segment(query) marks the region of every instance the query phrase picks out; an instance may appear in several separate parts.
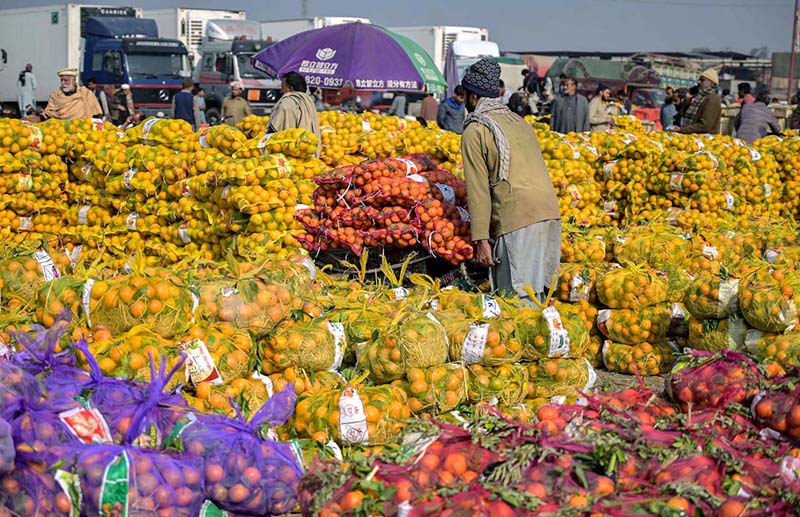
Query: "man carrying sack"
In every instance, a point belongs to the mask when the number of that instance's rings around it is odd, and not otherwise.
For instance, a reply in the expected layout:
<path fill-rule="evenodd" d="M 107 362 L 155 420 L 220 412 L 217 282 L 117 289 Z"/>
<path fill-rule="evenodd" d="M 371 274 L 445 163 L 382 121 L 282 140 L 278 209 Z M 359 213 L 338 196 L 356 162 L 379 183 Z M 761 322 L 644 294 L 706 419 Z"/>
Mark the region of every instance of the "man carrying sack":
<path fill-rule="evenodd" d="M 539 301 L 543 301 L 559 267 L 561 243 L 561 218 L 557 197 L 542 155 L 539 143 L 532 127 L 504 105 L 499 97 L 500 66 L 493 60 L 484 58 L 468 68 L 461 83 L 466 93 L 465 105 L 469 115 L 465 118 L 462 142 L 462 150 L 472 237 L 476 249 L 475 260 L 480 264 L 491 269 L 490 274 L 495 290 L 508 295 L 518 294 L 525 302 L 533 303 L 524 288 L 530 285 Z"/>
<path fill-rule="evenodd" d="M 97 117 L 102 118 L 103 112 L 93 91 L 77 84 L 77 77 L 78 73 L 76 69 L 63 69 L 58 72 L 61 84 L 60 88 L 51 93 L 46 107 L 43 114 L 46 118 L 52 118 L 66 120 Z"/>

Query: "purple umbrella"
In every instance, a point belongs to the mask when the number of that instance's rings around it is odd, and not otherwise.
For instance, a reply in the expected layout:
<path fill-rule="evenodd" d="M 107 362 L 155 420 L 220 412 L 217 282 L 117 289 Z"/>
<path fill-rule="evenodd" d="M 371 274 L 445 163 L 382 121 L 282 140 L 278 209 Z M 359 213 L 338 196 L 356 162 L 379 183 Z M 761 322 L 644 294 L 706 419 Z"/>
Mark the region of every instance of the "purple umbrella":
<path fill-rule="evenodd" d="M 429 91 L 443 91 L 447 83 L 427 53 L 413 41 L 379 26 L 357 22 L 307 31 L 288 38 L 262 51 L 253 58 L 253 66 L 276 78 L 293 70 L 303 76 L 310 87 L 341 88 L 349 81 L 355 89 L 386 91 L 421 91 L 425 85 Z"/>

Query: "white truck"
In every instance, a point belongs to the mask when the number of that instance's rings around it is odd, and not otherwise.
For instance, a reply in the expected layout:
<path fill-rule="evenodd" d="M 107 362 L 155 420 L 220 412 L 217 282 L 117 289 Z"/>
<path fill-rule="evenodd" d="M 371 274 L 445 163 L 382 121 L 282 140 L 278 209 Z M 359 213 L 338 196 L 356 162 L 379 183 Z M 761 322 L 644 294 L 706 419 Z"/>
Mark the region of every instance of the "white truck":
<path fill-rule="evenodd" d="M 60 86 L 56 72 L 63 68 L 83 69 L 84 29 L 88 18 L 115 17 L 128 17 L 141 18 L 142 10 L 137 8 L 67 3 L 67 4 L 0 10 L 0 102 L 5 107 L 17 108 L 17 95 L 16 86 L 19 75 L 27 63 L 32 64 L 37 81 L 35 93 L 37 103 L 42 104 L 46 103 L 51 92 Z"/>
<path fill-rule="evenodd" d="M 369 18 L 351 17 L 339 17 L 317 16 L 318 17 L 297 18 L 261 21 L 261 28 L 262 37 L 267 40 L 280 41 L 299 33 L 314 29 L 322 28 L 335 25 L 358 22 L 369 24 L 371 22 Z"/>
<path fill-rule="evenodd" d="M 187 49 L 192 64 L 197 63 L 199 56 L 199 48 L 206 35 L 206 25 L 209 20 L 246 20 L 246 12 L 239 10 L 207 9 L 179 8 L 169 8 L 165 9 L 145 10 L 142 16 L 155 20 L 161 37 L 178 39 L 183 42 Z"/>
<path fill-rule="evenodd" d="M 476 42 L 463 47 L 466 54 L 461 56 L 456 52 L 456 59 L 474 57 L 478 53 L 476 47 L 482 43 L 490 43 L 488 29 L 475 27 L 447 26 L 415 26 L 411 27 L 386 27 L 391 31 L 406 37 L 412 40 L 426 50 L 440 70 L 444 73 L 447 51 L 454 42 Z M 499 48 L 493 43 L 492 52 L 496 52 L 499 57 Z M 487 52 L 484 48 L 481 52 Z M 459 50 L 454 47 L 454 51 Z"/>

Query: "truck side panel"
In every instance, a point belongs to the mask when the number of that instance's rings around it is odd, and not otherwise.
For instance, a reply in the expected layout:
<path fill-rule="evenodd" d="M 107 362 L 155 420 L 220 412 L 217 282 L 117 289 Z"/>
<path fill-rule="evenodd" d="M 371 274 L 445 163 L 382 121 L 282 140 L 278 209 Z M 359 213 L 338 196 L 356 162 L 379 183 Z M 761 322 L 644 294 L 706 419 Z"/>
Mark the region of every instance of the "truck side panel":
<path fill-rule="evenodd" d="M 0 48 L 6 51 L 8 62 L 0 74 L 0 102 L 5 103 L 12 102 L 16 103 L 17 97 L 16 86 L 19 74 L 27 63 L 31 63 L 37 80 L 36 102 L 46 102 L 50 92 L 60 86 L 56 73 L 59 69 L 70 67 L 78 68 L 80 61 L 80 35 L 79 30 L 71 38 L 68 28 L 71 22 L 66 5 L 57 6 L 19 9 L 0 11 Z"/>

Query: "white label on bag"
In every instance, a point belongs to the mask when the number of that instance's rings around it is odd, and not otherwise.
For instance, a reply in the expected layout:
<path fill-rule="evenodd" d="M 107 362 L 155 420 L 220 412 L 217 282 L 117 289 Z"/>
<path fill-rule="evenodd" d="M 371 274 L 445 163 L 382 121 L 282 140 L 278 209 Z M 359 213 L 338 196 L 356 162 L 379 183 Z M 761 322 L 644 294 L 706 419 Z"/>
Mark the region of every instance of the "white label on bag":
<path fill-rule="evenodd" d="M 594 368 L 588 360 L 584 358 L 587 367 L 588 373 L 588 379 L 586 384 L 584 387 L 583 391 L 586 392 L 593 388 L 597 381 L 598 377 L 596 372 Z"/>
<path fill-rule="evenodd" d="M 221 199 L 223 200 L 227 200 L 231 189 L 233 187 L 230 185 L 226 185 L 223 189 L 221 193 Z"/>
<path fill-rule="evenodd" d="M 192 242 L 190 237 L 188 233 L 188 226 L 187 224 L 183 224 L 178 230 L 178 234 L 181 240 L 184 244 L 188 244 Z"/>
<path fill-rule="evenodd" d="M 581 273 L 576 273 L 571 277 L 570 284 L 569 299 L 571 302 L 575 302 L 588 299 L 590 289 L 589 282 L 585 279 Z"/>
<path fill-rule="evenodd" d="M 88 220 L 87 216 L 90 209 L 91 209 L 92 205 L 83 205 L 79 210 L 78 214 L 78 218 L 79 224 L 83 225 L 87 225 L 88 224 Z"/>
<path fill-rule="evenodd" d="M 481 295 L 481 301 L 483 312 L 483 317 L 488 319 L 492 318 L 501 317 L 501 310 L 499 305 L 496 299 L 490 296 L 486 295 Z"/>
<path fill-rule="evenodd" d="M 764 196 L 767 198 L 771 197 L 772 193 L 772 188 L 770 184 L 768 183 L 764 183 L 763 186 Z"/>
<path fill-rule="evenodd" d="M 461 360 L 466 364 L 477 364 L 482 361 L 488 336 L 489 324 L 479 324 L 471 323 L 469 332 L 467 334 L 461 349 Z"/>
<path fill-rule="evenodd" d="M 738 297 L 739 279 L 730 279 L 719 283 L 718 308 L 718 312 L 720 315 L 729 316 L 736 312 L 738 307 Z"/>
<path fill-rule="evenodd" d="M 409 294 L 409 290 L 403 287 L 397 287 L 393 289 L 392 289 L 394 300 L 402 300 L 406 298 Z"/>
<path fill-rule="evenodd" d="M 83 444 L 109 444 L 113 443 L 112 436 L 107 423 L 101 412 L 97 408 L 89 407 L 77 407 L 58 414 L 59 419 L 76 438 Z"/>
<path fill-rule="evenodd" d="M 735 199 L 733 195 L 729 192 L 727 191 L 723 194 L 725 195 L 726 203 L 727 208 L 729 211 L 734 209 L 735 203 Z"/>
<path fill-rule="evenodd" d="M 456 209 L 458 212 L 462 222 L 470 222 L 471 220 L 469 213 L 467 210 L 461 207 L 457 206 Z"/>
<path fill-rule="evenodd" d="M 695 142 L 699 150 L 700 149 L 701 150 L 705 148 L 703 141 L 696 137 L 691 137 Z"/>
<path fill-rule="evenodd" d="M 91 308 L 91 294 L 92 288 L 95 282 L 92 278 L 88 278 L 84 284 L 82 294 L 82 304 L 86 317 L 87 325 L 90 329 L 92 325 L 90 314 Z"/>
<path fill-rule="evenodd" d="M 39 265 L 41 269 L 46 282 L 52 281 L 61 276 L 53 260 L 47 252 L 47 251 L 41 249 L 32 255 Z"/>
<path fill-rule="evenodd" d="M 443 197 L 443 201 L 450 204 L 454 204 L 456 200 L 455 193 L 454 189 L 448 185 L 439 183 L 432 183 L 441 193 Z"/>
<path fill-rule="evenodd" d="M 747 146 L 747 148 L 750 153 L 751 157 L 751 161 L 755 162 L 761 160 L 762 157 L 759 151 L 751 147 Z"/>
<path fill-rule="evenodd" d="M 138 213 L 136 212 L 131 212 L 126 219 L 126 226 L 128 230 L 132 231 L 136 231 L 137 224 L 138 218 Z"/>
<path fill-rule="evenodd" d="M 93 167 L 93 163 L 90 162 L 85 164 L 80 168 L 82 176 L 85 181 L 89 181 L 90 178 L 92 173 Z"/>
<path fill-rule="evenodd" d="M 549 306 L 542 311 L 542 315 L 544 316 L 549 329 L 550 336 L 549 357 L 562 356 L 567 355 L 570 350 L 570 341 L 567 330 L 563 328 L 563 324 L 557 309 L 553 306 Z"/>
<path fill-rule="evenodd" d="M 587 150 L 592 154 L 596 157 L 595 158 L 599 156 L 599 154 L 597 150 L 593 145 L 587 143 L 583 143 L 583 148 Z"/>
<path fill-rule="evenodd" d="M 159 118 L 153 118 L 145 121 L 142 126 L 142 139 L 147 141 L 153 126 L 158 122 Z"/>
<path fill-rule="evenodd" d="M 265 385 L 265 390 L 269 398 L 273 397 L 274 391 L 274 386 L 273 382 L 269 377 L 262 374 L 258 372 L 253 372 L 251 378 L 261 381 Z"/>
<path fill-rule="evenodd" d="M 422 176 L 418 174 L 412 174 L 405 177 L 419 183 L 427 183 L 428 181 L 427 179 Z"/>
<path fill-rule="evenodd" d="M 604 177 L 607 180 L 614 180 L 615 178 L 613 172 L 618 160 L 614 160 L 605 163 L 602 168 Z"/>
<path fill-rule="evenodd" d="M 348 444 L 369 444 L 369 435 L 363 402 L 360 398 L 356 389 L 352 387 L 347 387 L 342 392 L 339 398 L 340 422 L 339 420 L 340 433 L 343 443 Z"/>
<path fill-rule="evenodd" d="M 578 188 L 574 185 L 569 185 L 568 190 L 571 197 L 570 208 L 576 208 L 580 202 L 581 197 Z"/>
<path fill-rule="evenodd" d="M 32 219 L 29 217 L 20 217 L 19 220 L 19 231 L 28 231 L 31 229 L 32 225 Z"/>
<path fill-rule="evenodd" d="M 130 190 L 134 190 L 132 184 L 132 180 L 135 175 L 138 171 L 137 167 L 132 167 L 126 171 L 123 175 L 123 181 L 126 189 Z"/>
<path fill-rule="evenodd" d="M 210 147 L 207 140 L 207 135 L 209 131 L 209 128 L 204 128 L 201 132 L 199 136 L 199 142 L 202 148 L 206 149 Z"/>
<path fill-rule="evenodd" d="M 72 267 L 74 268 L 76 265 L 79 257 L 83 248 L 83 244 L 75 245 L 71 251 L 65 250 L 65 253 L 70 261 Z"/>
<path fill-rule="evenodd" d="M 573 160 L 579 160 L 580 158 L 580 152 L 578 147 L 575 143 L 568 140 L 562 140 L 569 146 L 570 146 L 573 152 Z"/>
<path fill-rule="evenodd" d="M 179 343 L 179 348 L 186 353 L 185 373 L 186 379 L 196 386 L 201 382 L 208 382 L 214 385 L 223 385 L 224 381 L 204 341 L 200 339 L 195 339 L 191 341 Z"/>
<path fill-rule="evenodd" d="M 413 161 L 403 158 L 397 158 L 395 159 L 405 164 L 406 168 L 406 176 L 420 172 L 417 166 Z"/>
<path fill-rule="evenodd" d="M 617 203 L 614 199 L 610 201 L 605 201 L 603 205 L 603 210 L 605 214 L 611 217 L 616 216 L 617 212 Z"/>
<path fill-rule="evenodd" d="M 338 322 L 328 322 L 327 326 L 334 339 L 334 361 L 328 369 L 330 371 L 335 371 L 340 368 L 343 360 L 346 346 L 346 335 L 343 324 Z"/>
<path fill-rule="evenodd" d="M 781 251 L 770 248 L 765 250 L 763 257 L 765 261 L 771 264 L 774 263 L 781 254 Z"/>
<path fill-rule="evenodd" d="M 673 320 L 684 320 L 686 316 L 686 313 L 681 303 L 673 303 L 671 308 L 671 312 L 672 312 L 671 316 Z"/>
<path fill-rule="evenodd" d="M 610 309 L 600 309 L 597 315 L 596 322 L 598 327 L 605 336 L 608 332 L 607 328 L 608 322 L 611 317 L 611 313 Z"/>
<path fill-rule="evenodd" d="M 669 184 L 672 191 L 682 192 L 683 190 L 682 184 L 684 176 L 684 173 L 671 173 Z"/>
<path fill-rule="evenodd" d="M 704 245 L 702 249 L 702 255 L 707 258 L 711 260 L 717 260 L 719 253 L 717 248 L 713 246 Z"/>
<path fill-rule="evenodd" d="M 368 119 L 364 118 L 362 120 L 361 129 L 362 127 L 362 132 L 370 133 L 372 130 L 371 125 Z"/>
<path fill-rule="evenodd" d="M 260 139 L 257 145 L 258 148 L 264 150 L 266 147 L 267 142 L 271 139 L 274 134 L 272 133 L 267 133 Z"/>

